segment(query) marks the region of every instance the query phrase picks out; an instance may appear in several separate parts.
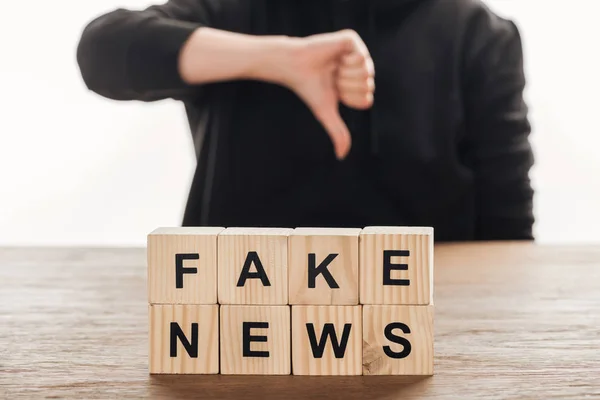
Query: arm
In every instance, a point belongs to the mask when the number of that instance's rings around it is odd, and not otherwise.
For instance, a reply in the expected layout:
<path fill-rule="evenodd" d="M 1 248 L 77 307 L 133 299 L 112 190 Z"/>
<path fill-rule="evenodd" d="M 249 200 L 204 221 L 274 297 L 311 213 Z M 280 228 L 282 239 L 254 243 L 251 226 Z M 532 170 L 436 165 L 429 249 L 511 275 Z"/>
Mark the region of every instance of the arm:
<path fill-rule="evenodd" d="M 485 10 L 478 16 L 468 37 L 471 42 L 467 46 L 465 87 L 467 122 L 467 136 L 464 144 L 466 160 L 474 172 L 476 188 L 477 214 L 477 238 L 481 240 L 533 240 L 532 226 L 534 222 L 533 207 L 533 193 L 529 173 L 534 161 L 529 136 L 531 128 L 528 118 L 528 109 L 523 98 L 525 83 L 522 43 L 517 27 L 511 22 L 497 17 Z"/>
<path fill-rule="evenodd" d="M 118 100 L 133 100 L 152 101 L 170 97 L 183 98 L 192 95 L 196 89 L 181 79 L 178 72 L 178 60 L 180 49 L 196 29 L 210 25 L 211 16 L 203 0 L 171 0 L 163 5 L 150 7 L 141 11 L 118 9 L 100 16 L 89 23 L 83 31 L 77 49 L 77 60 L 84 83 L 91 91 L 108 98 Z"/>
<path fill-rule="evenodd" d="M 223 31 L 211 28 L 211 13 L 208 7 L 209 1 L 195 0 L 171 0 L 163 5 L 150 7 L 141 11 L 119 9 L 101 16 L 93 21 L 84 29 L 77 50 L 77 59 L 84 82 L 89 89 L 103 96 L 117 100 L 134 100 L 151 101 L 169 98 L 183 99 L 198 92 L 198 86 L 207 83 L 238 79 L 255 79 L 280 83 L 283 73 L 277 66 L 286 64 L 280 59 L 288 56 L 288 39 L 281 37 L 259 37 Z"/>
<path fill-rule="evenodd" d="M 184 82 L 194 85 L 239 79 L 256 80 L 285 85 L 292 72 L 295 40 L 291 38 L 272 36 L 253 36 L 209 28 L 200 28 L 194 32 L 182 48 L 179 60 L 179 74 Z"/>
<path fill-rule="evenodd" d="M 349 106 L 359 108 L 370 107 L 373 95 L 373 65 L 365 45 L 355 32 L 346 31 L 317 35 L 306 38 L 293 38 L 285 36 L 258 36 L 221 30 L 211 27 L 211 14 L 206 7 L 211 3 L 231 6 L 226 11 L 243 15 L 250 10 L 241 8 L 241 4 L 249 6 L 252 2 L 227 3 L 223 0 L 169 0 L 166 4 L 141 11 L 117 10 L 102 16 L 90 23 L 83 32 L 77 51 L 77 56 L 83 79 L 89 89 L 110 99 L 151 101 L 169 98 L 183 100 L 197 95 L 199 87 L 204 84 L 242 79 L 262 81 L 281 85 L 295 92 L 313 112 L 332 139 L 337 156 L 343 159 L 350 149 L 350 134 L 338 111 L 339 99 Z"/>
<path fill-rule="evenodd" d="M 77 59 L 84 82 L 89 89 L 110 99 L 154 101 L 170 97 L 182 99 L 194 94 L 202 84 L 240 79 L 252 79 L 285 85 L 289 76 L 293 74 L 294 63 L 291 55 L 299 46 L 299 41 L 292 38 L 280 36 L 256 36 L 215 29 L 211 24 L 212 17 L 207 0 L 169 0 L 165 5 L 153 6 L 141 11 L 119 9 L 101 16 L 94 20 L 84 29 L 77 50 Z M 238 8 L 231 12 L 243 13 L 248 11 Z"/>

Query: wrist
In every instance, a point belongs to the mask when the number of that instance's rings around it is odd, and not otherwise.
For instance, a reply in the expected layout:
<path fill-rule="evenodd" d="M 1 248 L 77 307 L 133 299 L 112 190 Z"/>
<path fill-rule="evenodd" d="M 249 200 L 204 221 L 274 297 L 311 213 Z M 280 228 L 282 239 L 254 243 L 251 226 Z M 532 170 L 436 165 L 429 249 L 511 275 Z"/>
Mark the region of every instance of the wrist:
<path fill-rule="evenodd" d="M 289 86 L 294 73 L 294 69 L 297 64 L 301 47 L 301 39 L 297 38 L 282 36 L 273 36 L 271 37 L 259 38 L 257 44 L 257 50 L 249 66 L 248 73 L 249 78 L 268 82 L 285 86 Z"/>

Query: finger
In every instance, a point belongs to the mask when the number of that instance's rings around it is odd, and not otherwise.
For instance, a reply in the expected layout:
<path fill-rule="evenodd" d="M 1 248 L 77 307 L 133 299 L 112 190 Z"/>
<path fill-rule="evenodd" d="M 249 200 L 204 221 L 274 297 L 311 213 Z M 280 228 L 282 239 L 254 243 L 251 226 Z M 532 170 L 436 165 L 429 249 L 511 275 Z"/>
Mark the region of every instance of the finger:
<path fill-rule="evenodd" d="M 343 78 L 360 78 L 375 77 L 375 70 L 373 61 L 370 58 L 365 60 L 362 62 L 356 63 L 357 60 L 360 60 L 360 57 L 348 56 L 350 58 L 344 58 L 338 67 L 336 72 L 338 77 Z"/>
<path fill-rule="evenodd" d="M 369 53 L 365 53 L 356 50 L 345 54 L 341 58 L 341 63 L 343 67 L 357 67 L 361 66 L 366 65 L 369 69 L 374 71 L 374 67 L 372 58 Z"/>
<path fill-rule="evenodd" d="M 356 92 L 364 94 L 374 92 L 375 88 L 375 83 L 373 78 L 361 79 L 341 79 L 343 78 L 337 80 L 336 84 L 339 92 Z"/>
<path fill-rule="evenodd" d="M 367 56 L 369 55 L 369 51 L 367 46 L 365 42 L 361 39 L 360 35 L 354 30 L 347 29 L 341 31 L 341 33 L 351 45 L 349 49 L 355 50 Z"/>
<path fill-rule="evenodd" d="M 346 29 L 335 33 L 335 34 L 342 38 L 342 39 L 346 44 L 346 48 L 345 46 L 347 52 L 352 52 L 357 51 L 368 56 L 369 52 L 367 46 L 356 31 L 350 29 Z"/>
<path fill-rule="evenodd" d="M 337 108 L 331 110 L 323 111 L 316 114 L 317 118 L 322 124 L 326 130 L 333 144 L 336 156 L 340 160 L 345 158 L 349 152 L 351 145 L 351 138 L 349 130 L 341 117 Z"/>
<path fill-rule="evenodd" d="M 369 68 L 365 65 L 361 65 L 356 67 L 346 67 L 338 68 L 337 73 L 337 77 L 343 79 L 366 79 L 370 77 L 374 77 L 374 70 Z"/>
<path fill-rule="evenodd" d="M 357 51 L 355 51 L 341 57 L 341 67 L 344 68 L 362 67 L 362 66 L 366 65 L 368 57 L 362 53 Z"/>
<path fill-rule="evenodd" d="M 369 109 L 373 105 L 374 97 L 372 93 L 363 94 L 353 93 L 346 93 L 342 95 L 341 94 L 340 99 L 342 103 L 351 108 L 362 110 Z"/>

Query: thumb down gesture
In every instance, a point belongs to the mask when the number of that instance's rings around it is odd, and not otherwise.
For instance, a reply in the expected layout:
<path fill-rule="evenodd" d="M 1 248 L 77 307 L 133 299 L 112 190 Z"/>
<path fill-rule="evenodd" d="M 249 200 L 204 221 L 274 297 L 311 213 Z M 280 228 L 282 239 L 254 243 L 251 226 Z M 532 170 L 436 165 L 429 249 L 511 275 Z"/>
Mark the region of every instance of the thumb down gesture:
<path fill-rule="evenodd" d="M 302 39 L 297 42 L 297 55 L 293 73 L 286 85 L 302 99 L 325 129 L 332 141 L 337 158 L 342 159 L 346 157 L 351 147 L 351 138 L 349 130 L 339 113 L 339 103 L 355 109 L 367 109 L 372 106 L 375 87 L 374 82 L 374 64 L 366 46 L 357 33 L 351 30 L 345 30 L 337 32 L 313 35 Z"/>

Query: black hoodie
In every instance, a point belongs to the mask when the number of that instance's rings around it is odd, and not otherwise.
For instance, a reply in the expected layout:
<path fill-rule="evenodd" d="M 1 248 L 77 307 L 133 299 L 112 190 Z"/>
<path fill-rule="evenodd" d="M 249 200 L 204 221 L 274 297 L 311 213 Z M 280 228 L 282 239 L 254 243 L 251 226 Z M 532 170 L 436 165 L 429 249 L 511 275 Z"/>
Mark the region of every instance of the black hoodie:
<path fill-rule="evenodd" d="M 96 18 L 83 31 L 77 54 L 82 76 L 89 89 L 103 96 L 117 100 L 155 101 L 170 98 L 184 102 L 199 159 L 183 221 L 184 226 L 322 226 L 361 227 L 369 225 L 434 226 L 437 241 L 533 239 L 532 190 L 528 174 L 534 160 L 528 138 L 530 131 L 523 91 L 525 85 L 521 38 L 514 22 L 498 17 L 477 0 L 174 0 L 140 11 L 118 9 Z M 374 107 L 364 112 L 341 107 L 341 112 L 353 135 L 352 151 L 346 161 L 337 161 L 327 134 L 302 101 L 287 89 L 272 84 L 250 81 L 236 81 L 194 86 L 185 84 L 177 73 L 177 55 L 183 43 L 196 28 L 203 26 L 256 35 L 304 36 L 348 28 L 356 30 L 367 44 L 375 63 L 376 87 Z"/>

